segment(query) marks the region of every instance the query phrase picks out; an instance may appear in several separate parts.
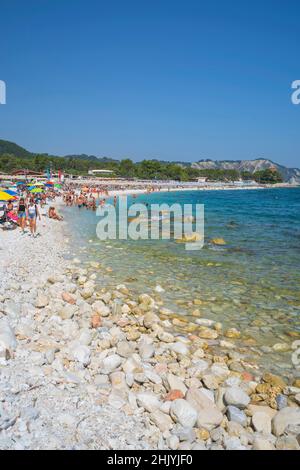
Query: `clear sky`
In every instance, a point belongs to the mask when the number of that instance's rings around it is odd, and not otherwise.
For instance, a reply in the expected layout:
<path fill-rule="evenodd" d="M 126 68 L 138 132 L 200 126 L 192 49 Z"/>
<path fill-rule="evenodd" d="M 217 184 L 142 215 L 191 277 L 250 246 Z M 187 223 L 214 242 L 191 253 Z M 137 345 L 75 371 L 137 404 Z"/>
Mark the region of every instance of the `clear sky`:
<path fill-rule="evenodd" d="M 264 157 L 289 166 L 300 166 L 299 138 L 300 134 L 300 107 L 291 103 L 291 83 L 300 78 L 300 0 L 219 0 L 214 1 L 188 0 L 97 0 L 0 0 L 0 78 L 7 84 L 7 105 L 0 105 L 0 138 L 14 141 L 32 151 L 58 154 L 83 153 L 120 158 L 129 157 L 135 160 L 154 158 L 169 160 L 196 161 L 203 158 L 222 159 L 246 159 Z"/>

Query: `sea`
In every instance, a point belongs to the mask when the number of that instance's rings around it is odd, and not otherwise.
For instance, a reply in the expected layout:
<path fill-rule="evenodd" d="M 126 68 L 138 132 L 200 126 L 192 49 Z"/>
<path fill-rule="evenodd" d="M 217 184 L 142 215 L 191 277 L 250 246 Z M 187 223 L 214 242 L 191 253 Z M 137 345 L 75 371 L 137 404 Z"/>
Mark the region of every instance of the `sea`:
<path fill-rule="evenodd" d="M 285 371 L 299 376 L 300 370 L 292 359 L 292 353 L 296 348 L 295 341 L 300 340 L 300 188 L 275 188 L 274 189 L 236 190 L 181 191 L 141 194 L 136 197 L 128 196 L 128 206 L 136 203 L 157 204 L 204 205 L 204 246 L 201 250 L 187 251 L 184 244 L 173 240 L 98 240 L 96 229 L 100 219 L 96 212 L 76 207 L 64 208 L 64 215 L 70 229 L 70 252 L 66 255 L 71 259 L 75 256 L 80 258 L 83 264 L 94 260 L 101 264 L 101 274 L 98 281 L 102 287 L 113 288 L 119 284 L 125 284 L 134 294 L 147 293 L 153 296 L 161 306 L 170 310 L 179 318 L 184 317 L 192 323 L 198 317 L 221 322 L 224 329 L 235 327 L 242 333 L 238 343 L 248 349 L 249 359 L 281 374 Z M 216 238 L 222 238 L 226 245 L 216 245 L 210 241 Z M 105 204 L 110 204 L 114 201 L 108 198 Z"/>

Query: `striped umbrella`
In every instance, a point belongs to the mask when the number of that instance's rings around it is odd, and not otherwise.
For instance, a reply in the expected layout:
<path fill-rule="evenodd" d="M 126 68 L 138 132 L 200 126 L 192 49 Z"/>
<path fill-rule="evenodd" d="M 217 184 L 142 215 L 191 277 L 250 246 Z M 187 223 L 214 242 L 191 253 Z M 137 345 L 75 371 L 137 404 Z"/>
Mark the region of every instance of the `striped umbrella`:
<path fill-rule="evenodd" d="M 15 191 L 9 189 L 5 189 L 4 192 L 12 196 L 18 196 L 18 193 Z"/>
<path fill-rule="evenodd" d="M 0 191 L 0 201 L 3 201 L 16 200 L 16 197 L 9 194 L 5 191 Z"/>

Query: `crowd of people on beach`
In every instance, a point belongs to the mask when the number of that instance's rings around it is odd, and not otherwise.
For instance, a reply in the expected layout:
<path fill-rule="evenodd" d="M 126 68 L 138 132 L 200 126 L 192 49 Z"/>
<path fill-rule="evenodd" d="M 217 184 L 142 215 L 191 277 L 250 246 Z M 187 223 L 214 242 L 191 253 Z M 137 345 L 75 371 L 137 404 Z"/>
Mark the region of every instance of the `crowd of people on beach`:
<path fill-rule="evenodd" d="M 96 211 L 98 206 L 104 206 L 109 195 L 110 188 L 104 185 L 102 186 L 89 185 L 83 186 L 78 184 L 64 185 L 57 191 L 52 187 L 48 188 L 33 194 L 26 183 L 17 186 L 17 196 L 0 203 L 0 223 L 2 228 L 7 230 L 19 227 L 22 234 L 28 233 L 35 238 L 41 234 L 37 231 L 38 222 L 43 220 L 43 225 L 45 225 L 44 217 L 60 221 L 64 219 L 57 211 L 53 203 L 57 197 L 61 197 L 64 204 L 68 207 L 76 206 L 80 209 L 84 208 L 88 210 Z M 117 196 L 114 196 L 113 201 L 115 206 L 117 203 Z"/>
<path fill-rule="evenodd" d="M 117 189 L 108 184 L 85 184 L 72 182 L 72 184 L 64 184 L 58 189 L 53 186 L 46 187 L 41 191 L 34 193 L 31 191 L 28 183 L 18 184 L 16 191 L 16 196 L 4 202 L 0 202 L 0 226 L 4 229 L 14 229 L 19 227 L 22 234 L 28 233 L 34 238 L 40 235 L 37 229 L 38 221 L 43 221 L 43 225 L 45 225 L 44 217 L 60 221 L 64 218 L 58 213 L 53 203 L 57 197 L 61 197 L 64 203 L 68 207 L 76 206 L 80 209 L 84 208 L 88 210 L 96 211 L 98 206 L 104 207 L 107 199 L 110 197 L 110 192 Z M 149 193 L 162 188 L 146 185 L 135 188 L 118 186 L 118 191 L 127 190 L 131 189 L 133 198 L 137 197 L 135 190 Z M 116 207 L 117 201 L 117 196 L 113 195 L 113 203 Z M 34 186 L 34 181 L 30 183 Z"/>
<path fill-rule="evenodd" d="M 71 207 L 72 206 L 76 206 L 77 204 L 78 208 L 80 208 L 84 207 L 87 209 L 93 210 L 95 211 L 97 207 L 95 194 L 94 192 L 86 192 L 80 191 L 80 192 L 73 189 L 67 189 L 67 187 L 63 195 L 63 199 L 66 205 L 67 206 Z M 100 194 L 98 190 L 98 199 Z"/>
<path fill-rule="evenodd" d="M 84 208 L 88 210 L 96 211 L 98 206 L 103 207 L 110 196 L 108 187 L 83 186 L 73 186 L 75 185 L 67 186 L 67 184 L 64 188 L 63 197 L 64 202 L 67 207 L 76 206 L 80 209 Z M 116 207 L 117 201 L 117 196 L 113 195 L 113 202 Z M 132 197 L 135 198 L 137 194 L 132 194 Z"/>
<path fill-rule="evenodd" d="M 0 202 L 0 221 L 3 229 L 14 229 L 18 227 L 20 228 L 22 234 L 28 233 L 30 235 L 35 238 L 41 234 L 37 230 L 37 221 L 42 221 L 43 216 L 44 217 L 60 221 L 64 218 L 57 213 L 55 206 L 53 204 L 57 196 L 61 196 L 61 193 L 51 189 L 33 194 L 25 184 L 19 186 L 17 190 L 17 196 L 7 200 L 4 204 Z M 43 221 L 43 225 L 45 225 L 45 221 Z"/>

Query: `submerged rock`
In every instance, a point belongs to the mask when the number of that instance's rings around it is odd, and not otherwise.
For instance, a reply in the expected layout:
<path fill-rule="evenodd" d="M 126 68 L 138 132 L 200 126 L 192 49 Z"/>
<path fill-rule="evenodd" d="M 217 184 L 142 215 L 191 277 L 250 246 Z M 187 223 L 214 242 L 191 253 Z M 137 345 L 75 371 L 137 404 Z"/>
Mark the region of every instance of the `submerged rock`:
<path fill-rule="evenodd" d="M 207 327 L 202 326 L 199 330 L 199 337 L 205 339 L 216 339 L 218 336 L 218 332 L 215 330 L 211 329 Z"/>
<path fill-rule="evenodd" d="M 241 333 L 235 328 L 230 328 L 224 333 L 224 337 L 225 335 L 226 337 L 236 339 L 240 337 L 241 335 Z"/>
<path fill-rule="evenodd" d="M 212 244 L 221 246 L 226 245 L 226 243 L 224 239 L 220 237 L 218 238 L 214 238 L 210 240 L 210 244 L 211 242 Z"/>

